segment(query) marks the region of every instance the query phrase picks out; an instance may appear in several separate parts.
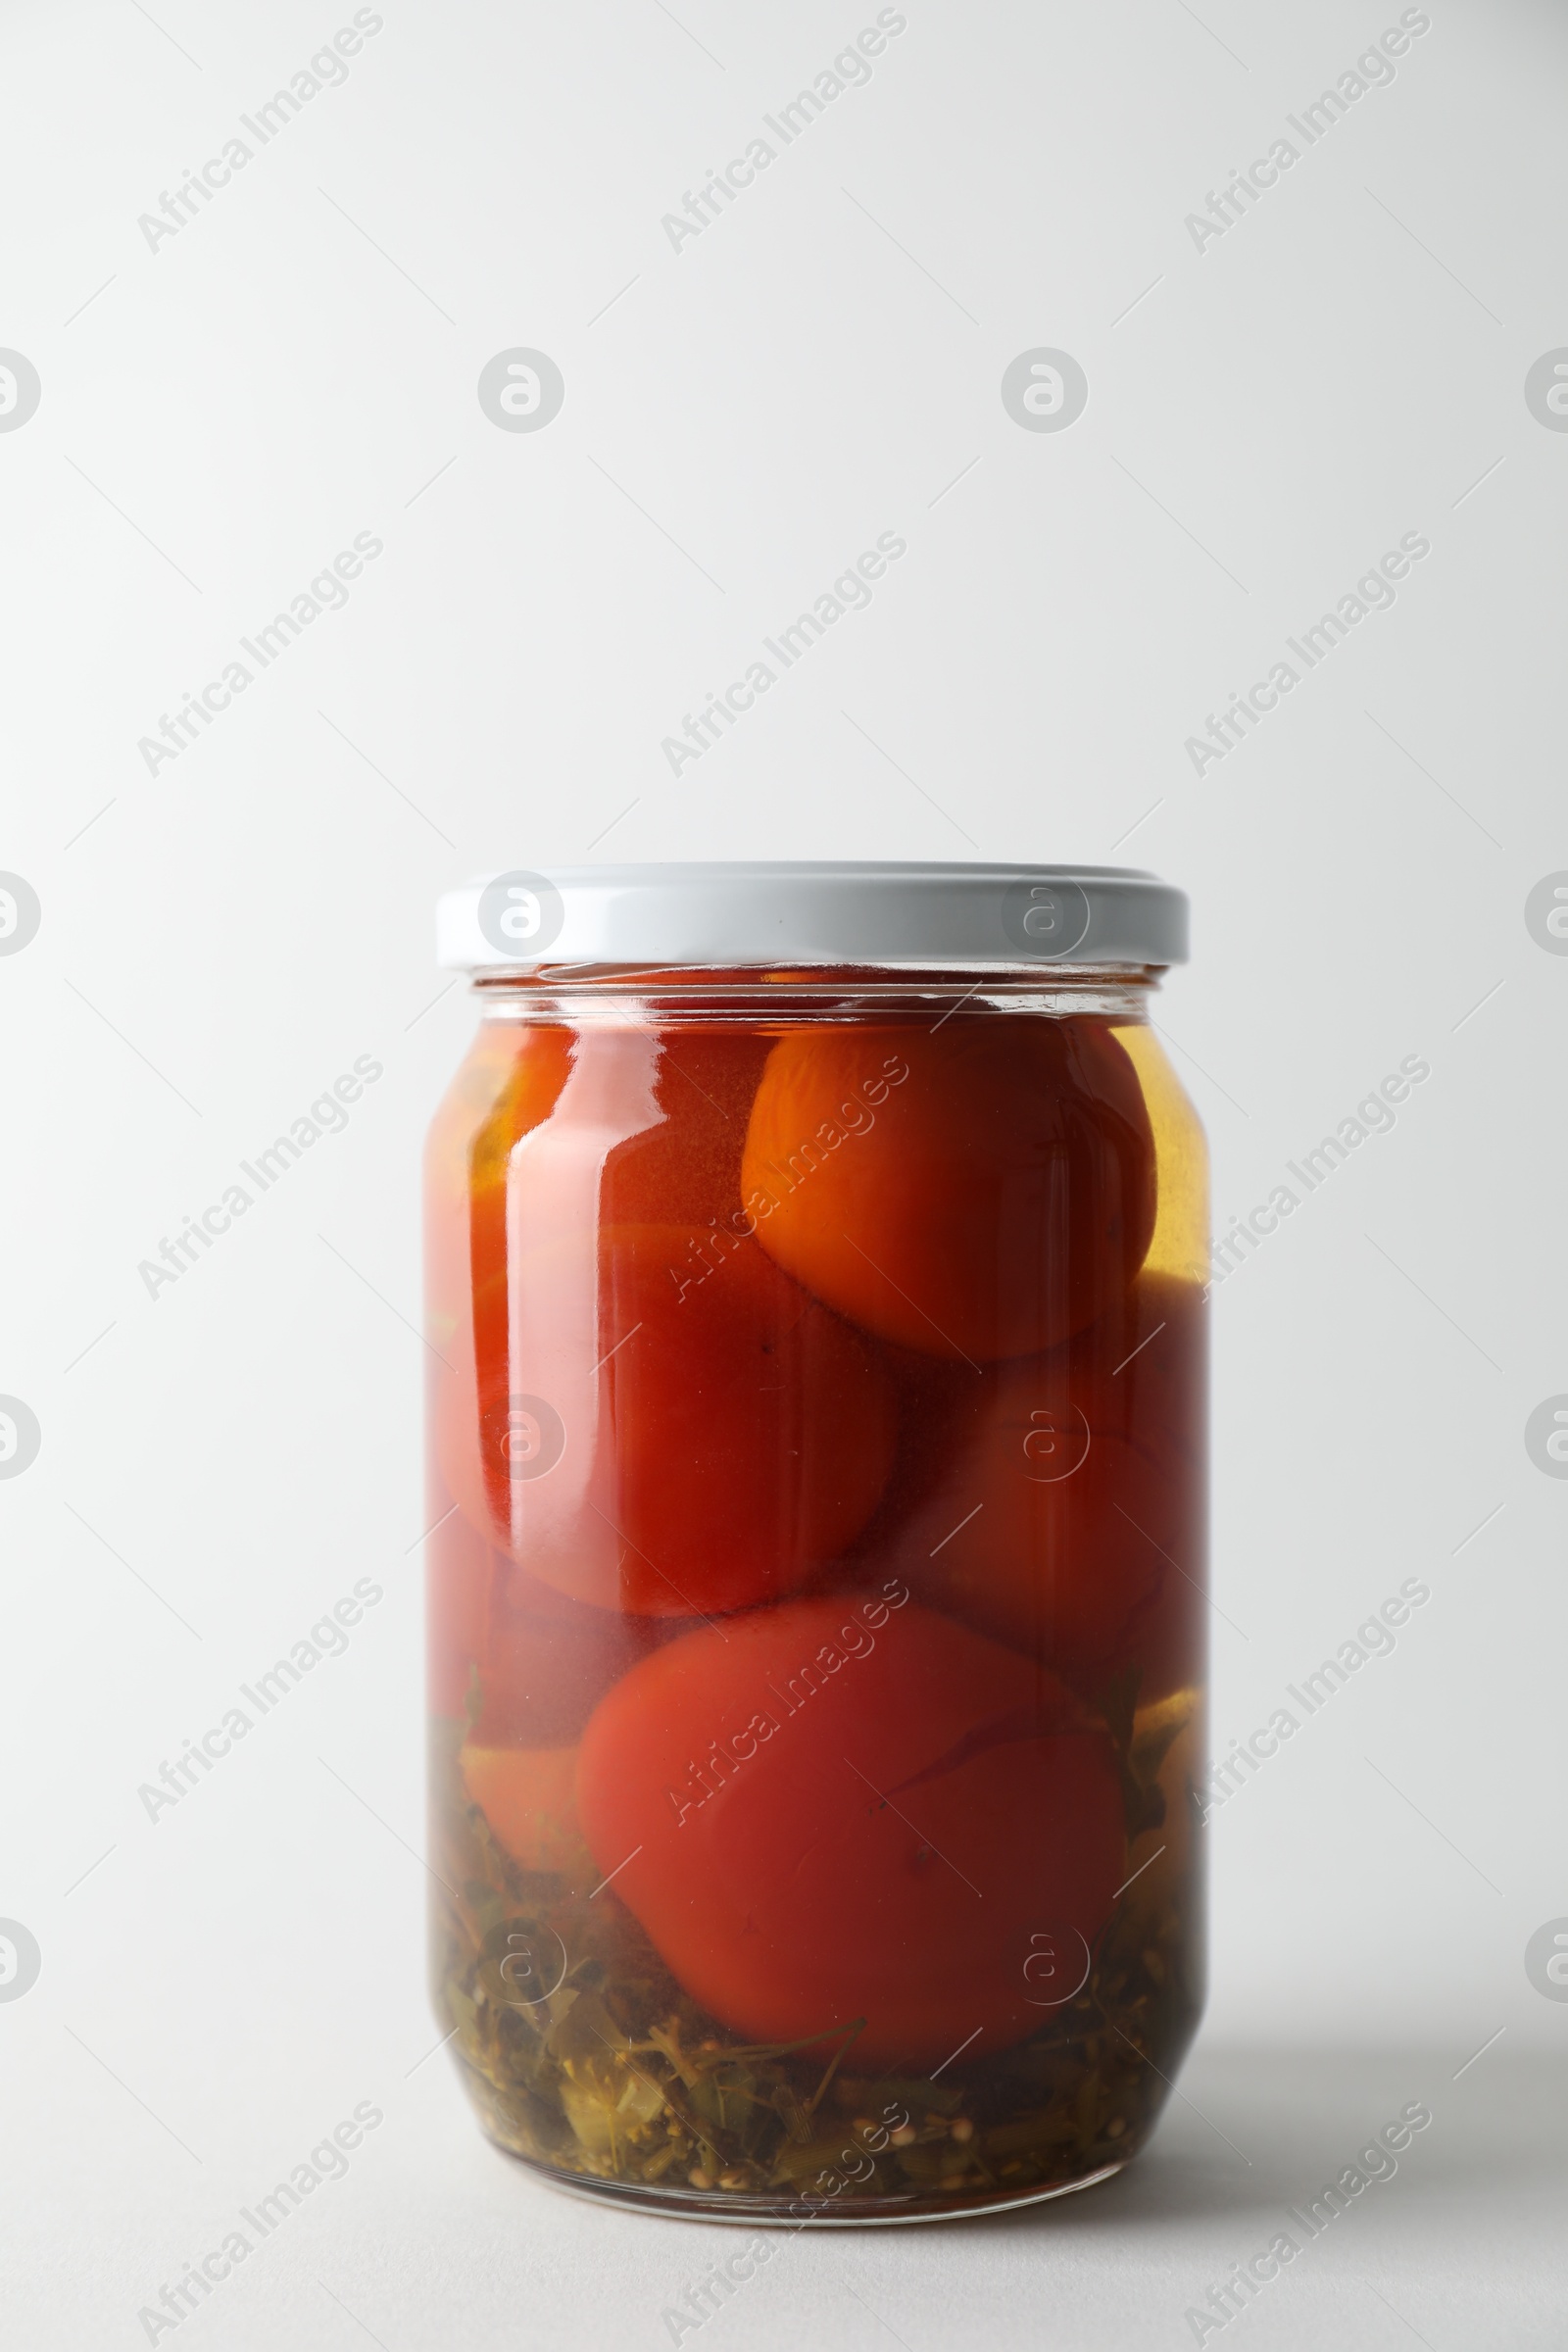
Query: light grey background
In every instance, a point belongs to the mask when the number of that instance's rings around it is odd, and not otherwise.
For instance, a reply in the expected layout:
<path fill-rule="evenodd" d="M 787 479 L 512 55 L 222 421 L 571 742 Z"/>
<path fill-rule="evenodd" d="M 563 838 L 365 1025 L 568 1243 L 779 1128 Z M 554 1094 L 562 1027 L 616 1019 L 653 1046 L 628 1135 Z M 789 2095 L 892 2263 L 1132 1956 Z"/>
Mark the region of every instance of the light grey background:
<path fill-rule="evenodd" d="M 480 2149 L 441 2056 L 422 1990 L 416 1166 L 420 1133 L 472 1022 L 431 959 L 435 892 L 481 867 L 607 857 L 952 856 L 1147 863 L 1193 893 L 1197 956 L 1157 1008 L 1214 1147 L 1216 1225 L 1248 1209 L 1408 1054 L 1431 1078 L 1216 1294 L 1215 1735 L 1244 1736 L 1411 1576 L 1432 1599 L 1213 1822 L 1212 2098 L 1276 2150 L 1315 2071 L 1226 2065 L 1224 2051 L 1424 2048 L 1394 2088 L 1457 2119 L 1489 2069 L 1564 2054 L 1568 2011 L 1526 1981 L 1526 1940 L 1568 1907 L 1560 1690 L 1567 1487 L 1527 1458 L 1526 1417 L 1568 1384 L 1561 1059 L 1568 964 L 1526 932 L 1526 895 L 1568 861 L 1559 713 L 1568 442 L 1526 408 L 1526 370 L 1567 340 L 1562 12 L 1524 0 L 1433 0 L 1430 29 L 1235 227 L 1198 250 L 1185 220 L 1399 18 L 1397 7 L 1138 0 L 1093 9 L 908 0 L 906 30 L 715 222 L 675 251 L 661 221 L 876 18 L 869 5 L 387 3 L 359 56 L 173 237 L 137 226 L 353 17 L 351 7 L 11 0 L 0 33 L 7 258 L 0 338 L 39 370 L 38 412 L 1 441 L 4 866 L 39 894 L 38 936 L 0 964 L 6 1130 L 0 1387 L 39 1416 L 39 1458 L 1 1487 L 5 1914 L 37 1936 L 43 1973 L 0 2017 L 16 2322 L 31 2344 L 144 2342 L 135 2311 L 361 2099 L 387 2117 L 340 2182 L 186 2326 L 220 2345 L 650 2344 L 708 2233 L 584 2218 Z M 937 2345 L 968 2315 L 998 2341 L 1188 2342 L 1191 2292 L 1264 2241 L 1251 2173 L 1184 2108 L 1158 2152 L 1154 2259 L 1117 2285 L 1130 2243 L 1084 2207 L 993 2235 L 801 2243 L 708 2338 Z M 1275 2341 L 1547 2342 L 1481 2202 L 1511 2179 L 1457 2123 L 1444 2142 L 1454 2208 L 1420 2208 L 1418 2154 L 1389 2188 L 1456 2265 L 1442 2281 L 1395 2232 L 1387 2313 L 1342 2280 L 1275 2287 Z M 149 1822 L 135 1791 L 366 1574 L 385 1592 L 350 1641 L 177 1807 Z M 363 1054 L 384 1066 L 349 1118 L 173 1286 L 149 1297 L 137 1266 Z M 719 744 L 673 776 L 661 743 L 885 531 L 908 553 Z M 1432 553 L 1246 741 L 1198 776 L 1184 744 L 1409 531 Z M 348 594 L 156 774 L 137 746 L 362 532 L 383 543 Z M 1077 358 L 1090 401 L 1066 432 L 1020 431 L 1000 397 L 1007 363 L 1038 346 Z M 485 363 L 518 345 L 556 360 L 566 397 L 543 432 L 498 431 L 478 405 Z M 1384 2120 L 1384 2091 L 1354 2070 L 1311 2170 Z"/>

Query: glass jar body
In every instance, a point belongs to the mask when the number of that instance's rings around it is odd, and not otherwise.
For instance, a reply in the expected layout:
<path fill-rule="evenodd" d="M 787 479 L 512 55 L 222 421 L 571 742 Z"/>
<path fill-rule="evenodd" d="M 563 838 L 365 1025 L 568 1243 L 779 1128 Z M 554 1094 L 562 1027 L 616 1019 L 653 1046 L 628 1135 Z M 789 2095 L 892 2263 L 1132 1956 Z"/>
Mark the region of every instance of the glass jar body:
<path fill-rule="evenodd" d="M 662 2210 L 738 2220 L 896 2221 L 970 2213 L 1062 2192 L 1117 2170 L 1148 2137 L 1201 2007 L 1201 1877 L 1194 1796 L 1203 1737 L 1206 1200 L 1201 1136 L 1127 975 L 750 974 L 612 974 L 570 988 L 486 983 L 479 1036 L 433 1126 L 426 1159 L 434 2000 L 487 2132 L 563 2185 Z"/>

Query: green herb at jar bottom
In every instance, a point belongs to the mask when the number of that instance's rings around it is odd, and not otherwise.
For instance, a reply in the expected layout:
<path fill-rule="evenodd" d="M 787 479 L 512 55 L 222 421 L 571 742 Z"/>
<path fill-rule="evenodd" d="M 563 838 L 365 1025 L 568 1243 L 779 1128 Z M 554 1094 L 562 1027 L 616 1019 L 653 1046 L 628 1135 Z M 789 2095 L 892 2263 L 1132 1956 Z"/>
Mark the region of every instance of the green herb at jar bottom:
<path fill-rule="evenodd" d="M 432 1952 L 435 1999 L 486 2130 L 502 2147 L 542 2167 L 586 2180 L 791 2206 L 1005 2198 L 1067 2183 L 1126 2159 L 1148 2138 L 1201 2005 L 1194 1948 L 1197 1900 L 1186 1754 L 1191 1702 L 1134 1718 L 1129 1693 L 1110 1692 L 1105 1707 L 1123 1763 L 1130 1855 L 1151 1853 L 1096 1946 L 1087 1982 L 1027 2042 L 931 2078 L 866 2074 L 855 2068 L 855 2028 L 840 2026 L 808 2044 L 741 2044 L 685 1994 L 613 1891 L 572 1890 L 561 1877 L 518 1869 L 464 1791 L 456 1764 L 462 1726 L 435 1726 L 436 1867 L 451 1894 L 438 1908 Z"/>

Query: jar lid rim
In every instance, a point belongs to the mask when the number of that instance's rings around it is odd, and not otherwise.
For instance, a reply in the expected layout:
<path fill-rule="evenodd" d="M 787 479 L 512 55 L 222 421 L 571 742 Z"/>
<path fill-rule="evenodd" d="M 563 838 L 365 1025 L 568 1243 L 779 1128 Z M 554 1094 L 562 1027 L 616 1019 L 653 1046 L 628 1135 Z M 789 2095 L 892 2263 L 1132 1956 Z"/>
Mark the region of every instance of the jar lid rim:
<path fill-rule="evenodd" d="M 956 861 L 768 860 L 556 865 L 482 873 L 440 897 L 437 920 L 438 961 L 443 968 L 488 973 L 608 965 L 769 967 L 812 964 L 995 970 L 1036 966 L 1164 966 L 1188 959 L 1188 902 L 1184 893 L 1142 868 Z"/>

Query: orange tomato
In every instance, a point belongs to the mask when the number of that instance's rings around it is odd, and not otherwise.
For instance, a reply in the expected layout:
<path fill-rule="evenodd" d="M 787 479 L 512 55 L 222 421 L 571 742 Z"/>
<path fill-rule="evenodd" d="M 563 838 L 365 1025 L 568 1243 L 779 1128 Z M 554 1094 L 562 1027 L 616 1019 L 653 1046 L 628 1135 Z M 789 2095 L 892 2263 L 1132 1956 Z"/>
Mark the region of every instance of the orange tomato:
<path fill-rule="evenodd" d="M 1113 1905 L 1126 1854 L 1122 1803 L 1111 1746 L 1056 1680 L 1017 1653 L 912 1603 L 899 1584 L 878 1598 L 805 1599 L 683 1635 L 632 1670 L 598 1706 L 579 1746 L 576 1804 L 595 1861 L 691 1996 L 724 2025 L 762 2041 L 829 2034 L 863 2017 L 851 2063 L 924 2068 L 1003 2050 L 1045 2023 L 1042 1954 L 1058 1956 L 1054 1989 L 1068 1990 Z"/>
<path fill-rule="evenodd" d="M 466 1792 L 483 1813 L 498 1841 L 524 1870 L 579 1877 L 588 1858 L 575 1806 L 576 1749 L 487 1748 L 470 1741 L 461 1750 L 460 1765 Z"/>
<path fill-rule="evenodd" d="M 747 1209 L 767 1251 L 820 1298 L 876 1335 L 926 1353 L 983 1362 L 1050 1348 L 1105 1312 L 1133 1279 L 1151 1240 L 1155 1206 L 1152 1129 L 1130 1058 L 1102 1020 L 987 1013 L 954 1015 L 931 1030 L 919 1025 L 817 1027 L 784 1036 L 771 1053 L 753 1107 L 741 1175 Z"/>

